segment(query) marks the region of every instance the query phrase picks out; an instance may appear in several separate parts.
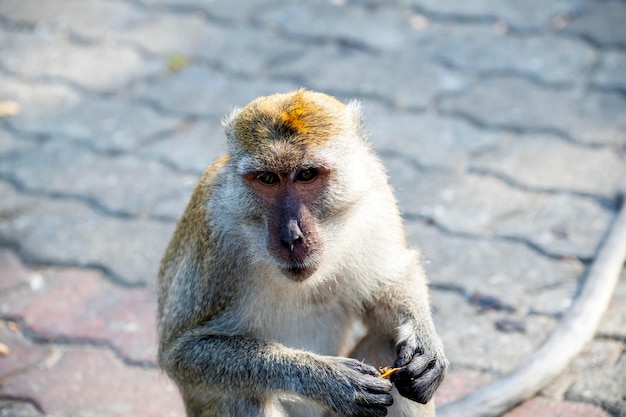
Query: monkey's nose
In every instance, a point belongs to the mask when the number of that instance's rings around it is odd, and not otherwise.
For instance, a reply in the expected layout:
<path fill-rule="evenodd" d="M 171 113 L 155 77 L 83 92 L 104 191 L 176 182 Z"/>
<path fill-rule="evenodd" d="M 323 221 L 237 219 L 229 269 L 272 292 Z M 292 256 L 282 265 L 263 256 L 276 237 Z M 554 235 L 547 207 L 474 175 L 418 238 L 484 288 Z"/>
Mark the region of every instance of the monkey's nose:
<path fill-rule="evenodd" d="M 304 235 L 301 230 L 298 224 L 297 220 L 293 219 L 287 222 L 281 229 L 281 245 L 284 247 L 289 248 L 290 252 L 294 250 L 294 245 L 298 244 L 303 242 Z"/>

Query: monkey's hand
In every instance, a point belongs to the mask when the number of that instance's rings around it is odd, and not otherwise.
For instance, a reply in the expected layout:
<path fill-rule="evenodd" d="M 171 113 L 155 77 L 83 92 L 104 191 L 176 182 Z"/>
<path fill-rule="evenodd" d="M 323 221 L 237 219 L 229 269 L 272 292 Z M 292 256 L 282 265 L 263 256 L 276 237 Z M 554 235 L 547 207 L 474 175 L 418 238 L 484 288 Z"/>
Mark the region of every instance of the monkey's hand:
<path fill-rule="evenodd" d="M 422 343 L 418 344 L 411 341 L 403 341 L 397 345 L 397 358 L 393 366 L 395 368 L 401 368 L 389 378 L 395 385 L 400 394 L 405 397 L 414 401 L 424 404 L 428 402 L 433 396 L 436 390 L 444 378 L 448 364 L 441 347 L 436 347 L 441 343 L 434 343 L 429 345 Z"/>
<path fill-rule="evenodd" d="M 378 417 L 387 415 L 387 409 L 393 402 L 393 398 L 390 392 L 393 386 L 389 380 L 379 378 L 380 372 L 375 368 L 354 359 L 339 357 L 324 357 L 325 366 L 326 370 L 323 383 L 325 387 L 323 397 L 318 399 L 333 411 L 343 416 L 358 417 Z"/>

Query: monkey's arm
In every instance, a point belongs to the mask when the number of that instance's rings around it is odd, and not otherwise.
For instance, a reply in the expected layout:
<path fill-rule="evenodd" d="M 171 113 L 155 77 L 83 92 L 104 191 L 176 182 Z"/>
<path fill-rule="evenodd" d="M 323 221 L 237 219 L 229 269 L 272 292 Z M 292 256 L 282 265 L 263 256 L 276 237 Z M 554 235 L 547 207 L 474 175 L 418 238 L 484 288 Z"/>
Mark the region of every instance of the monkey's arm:
<path fill-rule="evenodd" d="M 390 394 L 391 382 L 378 378 L 379 373 L 375 368 L 353 359 L 321 356 L 307 352 L 288 348 L 281 344 L 237 336 L 211 335 L 199 326 L 174 340 L 170 345 L 162 350 L 160 361 L 163 368 L 177 383 L 183 392 L 204 392 L 223 397 L 263 399 L 277 393 L 291 393 L 310 398 L 337 413 L 347 416 L 383 416 L 393 400 Z"/>
<path fill-rule="evenodd" d="M 389 378 L 404 397 L 422 403 L 428 403 L 444 378 L 448 365 L 441 341 L 435 330 L 428 298 L 428 290 L 424 274 L 415 253 L 403 279 L 395 281 L 380 291 L 368 309 L 372 330 L 384 334 L 395 346 L 397 357 L 392 366 L 400 369 Z"/>

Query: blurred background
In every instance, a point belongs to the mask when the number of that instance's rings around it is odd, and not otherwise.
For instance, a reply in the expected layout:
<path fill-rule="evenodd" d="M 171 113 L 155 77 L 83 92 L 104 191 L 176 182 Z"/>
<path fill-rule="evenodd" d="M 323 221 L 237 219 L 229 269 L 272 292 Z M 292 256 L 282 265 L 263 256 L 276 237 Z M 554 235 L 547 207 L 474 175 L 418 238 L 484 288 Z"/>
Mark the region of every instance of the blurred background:
<path fill-rule="evenodd" d="M 160 258 L 199 175 L 226 148 L 219 121 L 225 114 L 259 96 L 306 87 L 346 100 L 361 99 L 371 143 L 386 165 L 404 216 L 411 244 L 420 247 L 430 279 L 435 320 L 453 366 L 436 399 L 443 404 L 507 373 L 534 351 L 568 307 L 617 209 L 619 184 L 626 178 L 626 2 L 622 0 L 391 0 L 241 1 L 213 0 L 0 0 L 0 416 L 184 416 L 177 391 L 155 366 L 155 277 Z M 626 416 L 626 280 L 624 274 L 595 339 L 562 376 L 539 395 L 506 415 L 510 417 L 540 416 L 583 417 Z"/>

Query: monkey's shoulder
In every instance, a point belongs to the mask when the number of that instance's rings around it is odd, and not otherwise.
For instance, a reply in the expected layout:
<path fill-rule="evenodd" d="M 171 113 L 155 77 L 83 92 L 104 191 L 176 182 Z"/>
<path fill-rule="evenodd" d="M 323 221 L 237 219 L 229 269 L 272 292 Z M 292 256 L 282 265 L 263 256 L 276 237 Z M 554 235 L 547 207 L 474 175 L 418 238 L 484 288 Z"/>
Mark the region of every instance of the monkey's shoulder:
<path fill-rule="evenodd" d="M 185 210 L 179 220 L 162 260 L 159 275 L 160 279 L 171 279 L 164 276 L 174 274 L 178 270 L 191 264 L 195 268 L 199 267 L 203 257 L 210 253 L 213 239 L 210 222 L 211 216 L 209 204 L 224 167 L 228 160 L 228 156 L 224 155 L 213 163 L 204 173 L 199 180 L 189 200 Z"/>

